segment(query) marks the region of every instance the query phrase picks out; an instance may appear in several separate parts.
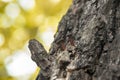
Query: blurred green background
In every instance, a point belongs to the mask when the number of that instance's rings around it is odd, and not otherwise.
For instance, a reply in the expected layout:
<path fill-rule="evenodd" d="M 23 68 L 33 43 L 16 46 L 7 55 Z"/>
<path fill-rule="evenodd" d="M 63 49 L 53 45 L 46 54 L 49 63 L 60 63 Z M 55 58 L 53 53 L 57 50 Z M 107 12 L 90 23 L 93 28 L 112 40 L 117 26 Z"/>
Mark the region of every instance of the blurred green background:
<path fill-rule="evenodd" d="M 72 2 L 72 0 L 0 0 L 0 80 L 35 80 L 35 78 L 38 72 L 39 68 L 37 68 L 36 64 L 31 60 L 30 55 L 31 57 L 30 52 L 28 48 L 28 42 L 31 38 L 35 38 L 41 42 L 48 52 L 50 45 L 54 38 L 53 37 L 56 31 L 57 27 L 58 24 L 61 18 L 66 12 Z"/>

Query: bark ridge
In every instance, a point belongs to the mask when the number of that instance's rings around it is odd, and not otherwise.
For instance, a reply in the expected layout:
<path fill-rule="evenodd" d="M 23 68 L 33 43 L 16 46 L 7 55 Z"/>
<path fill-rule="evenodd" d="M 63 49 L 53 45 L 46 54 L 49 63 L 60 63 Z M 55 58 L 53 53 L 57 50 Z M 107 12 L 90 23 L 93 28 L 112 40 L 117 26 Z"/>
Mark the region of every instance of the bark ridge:
<path fill-rule="evenodd" d="M 33 55 L 32 54 L 32 59 L 36 62 L 41 69 L 41 71 L 38 76 L 36 80 L 120 80 L 120 0 L 73 0 L 73 4 L 70 7 L 67 13 L 63 17 L 58 26 L 58 30 L 54 36 L 54 40 L 51 46 L 49 53 L 46 52 L 42 45 L 42 44 L 35 40 L 30 40 L 29 45 L 30 50 Z"/>

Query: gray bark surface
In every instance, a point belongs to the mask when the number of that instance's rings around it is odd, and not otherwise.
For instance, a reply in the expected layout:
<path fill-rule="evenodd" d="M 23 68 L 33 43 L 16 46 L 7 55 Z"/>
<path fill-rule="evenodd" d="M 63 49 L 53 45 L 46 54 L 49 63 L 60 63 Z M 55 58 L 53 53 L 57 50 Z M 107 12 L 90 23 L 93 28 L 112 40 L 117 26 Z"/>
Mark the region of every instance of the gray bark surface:
<path fill-rule="evenodd" d="M 33 39 L 29 41 L 29 47 L 32 54 L 32 58 L 37 64 L 41 69 L 41 70 L 36 80 L 120 80 L 120 0 L 74 0 L 67 13 L 63 17 L 58 26 L 58 29 L 54 37 L 54 40 L 51 46 L 49 53 L 47 53 L 41 43 L 40 43 L 36 40 Z"/>

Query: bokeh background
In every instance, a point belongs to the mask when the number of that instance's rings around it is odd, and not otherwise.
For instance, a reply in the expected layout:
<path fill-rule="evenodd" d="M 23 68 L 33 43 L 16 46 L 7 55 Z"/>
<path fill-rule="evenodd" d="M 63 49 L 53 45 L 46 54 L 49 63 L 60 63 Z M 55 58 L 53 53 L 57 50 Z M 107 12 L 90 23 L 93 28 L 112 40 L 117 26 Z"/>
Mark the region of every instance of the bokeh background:
<path fill-rule="evenodd" d="M 30 56 L 30 52 L 28 48 L 28 42 L 31 38 L 35 38 L 41 42 L 48 52 L 50 45 L 54 38 L 53 37 L 56 31 L 57 27 L 58 24 L 63 15 L 64 15 L 72 2 L 72 0 L 0 0 L 0 80 L 35 80 L 36 75 L 37 76 L 39 69 L 36 65 L 31 59 Z"/>

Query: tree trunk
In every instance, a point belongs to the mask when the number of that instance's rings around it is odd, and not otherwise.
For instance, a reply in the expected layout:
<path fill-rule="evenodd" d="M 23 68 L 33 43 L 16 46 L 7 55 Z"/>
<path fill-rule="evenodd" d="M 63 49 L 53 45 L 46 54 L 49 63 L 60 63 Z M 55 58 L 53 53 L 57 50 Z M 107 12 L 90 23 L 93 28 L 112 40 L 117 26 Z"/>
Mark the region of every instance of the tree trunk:
<path fill-rule="evenodd" d="M 29 41 L 29 47 L 32 54 L 32 58 L 37 64 L 41 69 L 41 70 L 36 80 L 120 80 L 120 4 L 120 0 L 74 0 L 68 11 L 64 17 L 63 15 L 63 17 L 59 24 L 58 29 L 54 37 L 54 40 L 51 46 L 50 50 L 48 54 L 47 53 L 43 47 L 37 40 L 33 39 Z"/>

